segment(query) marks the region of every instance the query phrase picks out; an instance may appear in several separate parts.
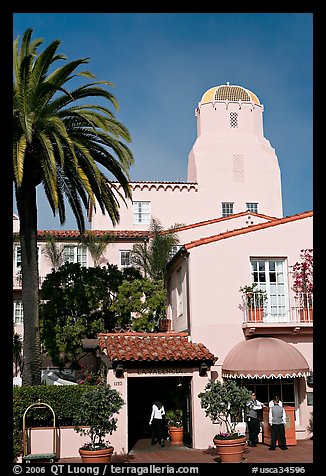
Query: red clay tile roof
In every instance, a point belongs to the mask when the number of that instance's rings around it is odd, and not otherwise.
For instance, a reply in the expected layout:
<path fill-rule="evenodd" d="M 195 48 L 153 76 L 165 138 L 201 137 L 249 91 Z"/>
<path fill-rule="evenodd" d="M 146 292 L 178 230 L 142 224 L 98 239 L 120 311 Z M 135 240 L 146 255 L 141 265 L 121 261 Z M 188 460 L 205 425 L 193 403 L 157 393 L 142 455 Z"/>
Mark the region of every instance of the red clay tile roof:
<path fill-rule="evenodd" d="M 248 215 L 269 220 L 273 220 L 276 218 L 266 215 L 257 213 L 247 210 L 245 211 L 223 217 L 219 217 L 199 222 L 191 224 L 178 227 L 173 231 L 177 232 L 182 231 L 199 227 L 211 224 L 225 221 L 244 216 Z M 163 234 L 169 233 L 169 230 L 166 230 L 162 231 L 162 235 Z"/>
<path fill-rule="evenodd" d="M 270 221 L 245 227 L 238 229 L 232 230 L 208 237 L 199 239 L 185 244 L 184 247 L 186 250 L 203 245 L 209 243 L 215 242 L 220 240 L 244 234 L 279 225 L 314 216 L 313 215 L 313 211 L 308 211 L 302 213 L 282 218 L 278 218 L 270 220 Z"/>
<path fill-rule="evenodd" d="M 148 231 L 121 230 L 87 230 L 87 233 L 91 233 L 98 237 L 105 235 L 110 235 L 116 238 L 142 238 L 148 236 Z M 38 230 L 38 239 L 46 239 L 46 237 L 50 235 L 55 238 L 62 239 L 70 238 L 71 239 L 80 239 L 81 236 L 78 230 Z"/>
<path fill-rule="evenodd" d="M 206 360 L 214 363 L 217 359 L 202 343 L 197 344 L 190 341 L 187 333 L 147 333 L 128 332 L 124 333 L 100 333 L 98 336 L 98 343 L 102 352 L 106 353 L 111 361 L 145 361 L 150 362 L 167 361 L 171 362 L 198 361 Z"/>

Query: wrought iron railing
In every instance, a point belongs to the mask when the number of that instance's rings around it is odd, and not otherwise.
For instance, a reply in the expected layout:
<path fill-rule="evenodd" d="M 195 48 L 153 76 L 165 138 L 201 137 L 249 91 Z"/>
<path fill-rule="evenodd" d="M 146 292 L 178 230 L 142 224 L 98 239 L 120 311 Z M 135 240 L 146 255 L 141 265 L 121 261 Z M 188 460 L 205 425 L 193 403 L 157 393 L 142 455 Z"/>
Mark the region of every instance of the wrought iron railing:
<path fill-rule="evenodd" d="M 245 294 L 242 296 L 243 300 L 242 308 L 243 312 L 243 323 L 263 323 L 267 324 L 292 323 L 313 323 L 313 295 L 311 294 L 303 293 L 295 297 L 293 301 L 293 305 L 282 303 L 282 305 L 270 307 L 268 305 L 268 301 L 262 305 L 259 300 L 260 296 L 253 296 L 257 293 L 250 293 L 249 297 Z"/>

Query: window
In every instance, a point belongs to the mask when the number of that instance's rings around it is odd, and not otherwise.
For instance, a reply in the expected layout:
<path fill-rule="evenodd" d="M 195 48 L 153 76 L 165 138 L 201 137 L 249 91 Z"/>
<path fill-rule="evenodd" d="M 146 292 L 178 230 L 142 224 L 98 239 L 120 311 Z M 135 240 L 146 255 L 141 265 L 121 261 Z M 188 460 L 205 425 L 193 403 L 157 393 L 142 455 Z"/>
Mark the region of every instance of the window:
<path fill-rule="evenodd" d="M 267 293 L 268 299 L 265 305 L 265 312 L 266 322 L 288 322 L 290 318 L 289 313 L 289 301 L 287 293 L 287 286 L 285 268 L 285 259 L 252 259 L 251 264 L 252 282 L 257 284 L 259 288 L 265 290 Z"/>
<path fill-rule="evenodd" d="M 19 246 L 15 246 L 14 255 L 15 264 L 15 268 L 16 272 L 22 271 L 21 270 L 21 247 Z"/>
<path fill-rule="evenodd" d="M 253 203 L 247 202 L 246 205 L 246 209 L 251 212 L 254 213 L 258 213 L 258 203 Z"/>
<path fill-rule="evenodd" d="M 23 305 L 22 301 L 18 300 L 16 300 L 13 302 L 14 306 L 14 324 L 22 324 L 23 322 Z"/>
<path fill-rule="evenodd" d="M 64 246 L 63 257 L 64 262 L 73 263 L 80 263 L 80 265 L 86 267 L 87 265 L 87 248 L 84 246 L 72 245 L 74 246 Z"/>
<path fill-rule="evenodd" d="M 230 127 L 233 128 L 237 128 L 238 126 L 238 114 L 235 112 L 231 112 L 230 115 Z"/>
<path fill-rule="evenodd" d="M 236 379 L 236 382 L 250 390 L 255 392 L 258 400 L 267 405 L 270 400 L 276 395 L 278 395 L 284 406 L 288 406 L 295 407 L 295 424 L 300 426 L 300 419 L 298 391 L 298 387 L 294 378 L 288 378 L 254 379 L 246 378 L 244 379 Z"/>
<path fill-rule="evenodd" d="M 14 255 L 15 271 L 18 275 L 21 271 L 21 247 L 20 245 L 16 245 L 14 249 Z M 40 256 L 41 248 L 38 244 L 37 248 L 38 254 L 38 267 L 40 264 Z"/>
<path fill-rule="evenodd" d="M 136 201 L 134 202 L 133 203 L 133 218 L 134 224 L 150 224 L 151 217 L 150 206 L 150 202 L 148 201 Z"/>
<path fill-rule="evenodd" d="M 240 379 L 240 385 L 245 387 L 249 390 L 255 392 L 258 400 L 267 405 L 269 401 L 273 399 L 275 395 L 278 395 L 283 404 L 291 406 L 296 406 L 296 392 L 293 378 L 252 379 Z"/>
<path fill-rule="evenodd" d="M 178 252 L 181 247 L 181 245 L 174 245 L 176 246 L 172 246 L 172 247 L 169 254 L 169 259 L 172 259 L 174 255 Z"/>
<path fill-rule="evenodd" d="M 182 279 L 182 271 L 180 267 L 177 271 L 177 316 L 179 317 L 183 315 L 183 298 Z"/>
<path fill-rule="evenodd" d="M 122 268 L 126 268 L 131 266 L 130 257 L 130 251 L 120 251 L 120 267 Z"/>
<path fill-rule="evenodd" d="M 222 215 L 223 217 L 228 216 L 233 214 L 233 202 L 223 202 L 222 205 Z"/>

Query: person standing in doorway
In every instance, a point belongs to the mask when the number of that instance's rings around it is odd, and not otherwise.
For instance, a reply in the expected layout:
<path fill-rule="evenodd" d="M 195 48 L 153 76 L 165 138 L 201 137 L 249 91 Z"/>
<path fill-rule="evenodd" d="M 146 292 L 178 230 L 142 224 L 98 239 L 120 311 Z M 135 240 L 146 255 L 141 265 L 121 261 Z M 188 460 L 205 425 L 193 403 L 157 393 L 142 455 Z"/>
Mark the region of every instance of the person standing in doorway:
<path fill-rule="evenodd" d="M 255 447 L 258 442 L 258 436 L 260 432 L 260 421 L 258 417 L 258 411 L 262 409 L 264 405 L 256 399 L 256 393 L 252 392 L 250 400 L 247 405 L 248 407 L 246 418 L 248 429 L 249 434 L 248 439 L 248 446 Z"/>
<path fill-rule="evenodd" d="M 149 423 L 151 426 L 151 434 L 152 438 L 150 443 L 154 446 L 159 440 L 160 446 L 165 447 L 164 441 L 165 437 L 165 418 L 164 420 L 165 412 L 164 407 L 160 401 L 156 401 L 152 407 L 152 411 Z"/>
<path fill-rule="evenodd" d="M 276 443 L 278 439 L 279 447 L 283 450 L 287 450 L 286 441 L 285 431 L 286 419 L 286 414 L 284 408 L 279 405 L 279 400 L 277 396 L 274 400 L 274 406 L 269 407 L 269 423 L 271 426 L 271 445 L 268 450 L 276 450 Z"/>
<path fill-rule="evenodd" d="M 275 395 L 275 397 L 269 401 L 269 407 L 273 407 L 274 405 L 274 400 L 277 399 L 278 399 L 278 402 L 280 403 L 278 403 L 281 408 L 283 405 L 282 401 L 279 399 L 278 395 Z"/>

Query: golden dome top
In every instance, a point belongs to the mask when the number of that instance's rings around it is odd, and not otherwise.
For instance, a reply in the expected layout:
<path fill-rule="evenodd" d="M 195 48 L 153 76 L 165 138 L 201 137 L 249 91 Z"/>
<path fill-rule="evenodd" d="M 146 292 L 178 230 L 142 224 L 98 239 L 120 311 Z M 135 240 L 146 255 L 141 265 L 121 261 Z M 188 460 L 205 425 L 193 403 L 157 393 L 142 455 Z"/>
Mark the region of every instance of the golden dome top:
<path fill-rule="evenodd" d="M 231 85 L 228 83 L 225 85 L 221 85 L 213 87 L 206 91 L 202 97 L 201 103 L 211 102 L 221 100 L 248 102 L 252 102 L 260 106 L 260 102 L 258 98 L 254 93 L 247 89 L 243 87 L 235 85 Z"/>

